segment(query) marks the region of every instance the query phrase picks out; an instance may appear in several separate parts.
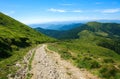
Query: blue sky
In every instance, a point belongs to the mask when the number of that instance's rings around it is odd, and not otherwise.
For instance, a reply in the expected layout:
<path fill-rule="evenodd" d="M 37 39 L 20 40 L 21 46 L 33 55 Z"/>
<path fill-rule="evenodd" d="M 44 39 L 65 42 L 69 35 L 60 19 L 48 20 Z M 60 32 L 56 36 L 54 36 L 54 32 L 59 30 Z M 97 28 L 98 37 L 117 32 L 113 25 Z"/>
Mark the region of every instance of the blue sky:
<path fill-rule="evenodd" d="M 26 24 L 39 23 L 49 22 L 58 21 L 67 21 L 84 20 L 96 20 L 100 19 L 115 20 L 120 20 L 120 0 L 0 0 L 0 11 L 22 22 Z"/>

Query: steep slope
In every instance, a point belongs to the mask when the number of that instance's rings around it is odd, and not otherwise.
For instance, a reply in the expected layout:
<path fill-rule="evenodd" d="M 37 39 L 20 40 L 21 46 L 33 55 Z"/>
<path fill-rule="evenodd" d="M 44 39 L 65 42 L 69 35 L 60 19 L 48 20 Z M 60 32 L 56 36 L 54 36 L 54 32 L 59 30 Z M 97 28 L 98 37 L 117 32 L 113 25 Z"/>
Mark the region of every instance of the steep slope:
<path fill-rule="evenodd" d="M 54 41 L 54 39 L 46 36 L 41 33 L 40 33 L 29 27 L 23 24 L 8 16 L 2 13 L 0 13 L 0 79 L 6 79 L 7 75 L 10 73 L 14 72 L 17 68 L 14 66 L 17 61 L 24 57 L 24 56 L 27 52 L 29 50 L 34 46 L 37 44 L 43 43 L 46 42 L 50 42 Z"/>
<path fill-rule="evenodd" d="M 25 47 L 29 46 L 34 43 L 36 44 L 38 43 L 47 42 L 48 40 L 52 40 L 46 36 L 42 34 L 37 32 L 31 28 L 11 18 L 1 13 L 0 14 L 0 58 L 8 57 L 11 53 L 9 52 L 13 52 L 12 51 L 15 47 L 16 49 L 20 47 L 24 48 Z"/>

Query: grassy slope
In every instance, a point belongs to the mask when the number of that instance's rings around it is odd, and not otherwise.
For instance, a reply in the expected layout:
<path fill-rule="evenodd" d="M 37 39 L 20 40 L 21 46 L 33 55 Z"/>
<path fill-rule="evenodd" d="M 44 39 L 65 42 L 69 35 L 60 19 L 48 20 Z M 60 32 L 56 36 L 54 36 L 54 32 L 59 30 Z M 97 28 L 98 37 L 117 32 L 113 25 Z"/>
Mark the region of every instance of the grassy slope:
<path fill-rule="evenodd" d="M 101 27 L 101 23 L 88 23 L 88 26 L 83 28 L 86 28 L 84 29 L 83 29 L 76 34 L 80 37 L 77 39 L 64 41 L 60 41 L 60 42 L 49 45 L 48 48 L 53 50 L 61 54 L 61 57 L 67 60 L 69 60 L 75 65 L 80 68 L 85 68 L 89 70 L 92 73 L 101 77 L 101 78 L 112 79 L 119 79 L 120 77 L 120 54 L 119 50 L 120 48 L 119 35 L 118 30 L 120 30 L 119 28 L 119 24 L 114 24 L 110 25 L 109 23 L 102 24 L 102 26 Z M 103 29 L 103 25 L 105 30 L 101 30 Z M 118 28 L 116 29 L 112 29 L 110 28 Z M 107 26 L 104 25 L 108 24 L 107 25 Z M 78 28 L 77 30 L 79 30 Z M 76 30 L 72 30 L 74 31 Z M 71 32 L 73 33 L 75 32 Z"/>
<path fill-rule="evenodd" d="M 51 42 L 55 40 L 53 39 L 48 37 L 40 33 L 25 25 L 19 22 L 8 16 L 3 14 L 4 13 L 0 13 L 0 79 L 3 78 L 7 79 L 6 78 L 8 73 L 12 73 L 17 69 L 14 66 L 15 62 L 21 59 L 27 52 L 29 50 L 37 44 L 43 43 L 46 42 Z"/>
<path fill-rule="evenodd" d="M 31 46 L 33 44 L 38 44 L 40 43 L 52 41 L 53 39 L 46 36 L 40 33 L 39 33 L 31 28 L 11 18 L 1 13 L 0 14 L 0 46 L 1 52 L 0 50 L 1 55 L 0 53 L 0 58 L 9 57 L 7 56 L 11 55 L 11 51 L 15 49 L 24 48 L 24 47 Z"/>
<path fill-rule="evenodd" d="M 115 52 L 109 49 L 99 46 L 92 42 L 90 42 L 86 40 L 82 40 L 78 39 L 79 40 L 76 40 L 68 42 L 60 42 L 55 44 L 49 45 L 49 49 L 51 49 L 55 51 L 60 53 L 62 58 L 69 60 L 75 65 L 80 68 L 85 68 L 91 71 L 92 73 L 104 78 L 109 79 L 119 79 L 120 75 L 120 56 Z"/>

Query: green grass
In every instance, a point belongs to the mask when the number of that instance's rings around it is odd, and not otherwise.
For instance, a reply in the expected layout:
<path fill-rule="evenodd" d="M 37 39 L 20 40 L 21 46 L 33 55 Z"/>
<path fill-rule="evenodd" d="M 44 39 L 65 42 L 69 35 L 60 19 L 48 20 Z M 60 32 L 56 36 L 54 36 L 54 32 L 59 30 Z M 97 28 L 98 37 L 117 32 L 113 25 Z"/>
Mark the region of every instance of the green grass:
<path fill-rule="evenodd" d="M 48 48 L 55 51 L 59 53 L 63 59 L 71 61 L 73 64 L 79 68 L 85 68 L 91 72 L 92 73 L 99 76 L 99 77 L 109 79 L 119 79 L 120 77 L 120 41 L 120 25 L 115 23 L 102 23 L 94 22 L 90 22 L 80 27 L 70 30 L 66 32 L 61 33 L 60 35 L 56 33 L 60 38 L 61 39 L 75 39 L 73 40 L 66 40 L 51 44 L 48 45 Z M 51 42 L 55 42 L 56 40 L 52 38 L 48 37 L 43 34 L 36 31 L 24 24 L 23 24 L 8 16 L 3 14 L 4 13 L 0 13 L 0 79 L 7 79 L 7 75 L 15 73 L 18 69 L 15 65 L 16 62 L 21 60 L 26 54 L 30 49 L 34 47 L 34 45 L 44 43 Z M 31 67 L 31 65 L 29 65 L 29 70 Z M 32 60 L 31 58 L 30 62 L 30 64 Z M 28 74 L 29 76 L 31 75 L 29 74 Z"/>
<path fill-rule="evenodd" d="M 48 47 L 51 51 L 52 50 L 58 52 L 61 56 L 62 58 L 66 60 L 66 59 L 72 62 L 76 67 L 80 68 L 84 68 L 88 70 L 95 75 L 96 75 L 102 78 L 109 79 L 119 79 L 120 73 L 119 75 L 120 71 L 120 70 L 116 68 L 116 67 L 120 68 L 119 66 L 120 64 L 120 55 L 119 55 L 115 52 L 111 50 L 97 45 L 96 42 L 97 41 L 91 42 L 91 40 L 81 39 L 76 39 L 78 40 L 74 40 L 65 42 L 65 41 L 52 44 L 49 44 Z M 106 69 L 106 71 L 103 70 Z"/>
<path fill-rule="evenodd" d="M 42 43 L 53 42 L 56 40 L 54 39 L 49 37 L 44 35 L 45 34 L 40 33 L 24 24 L 23 24 L 12 18 L 2 13 L 0 13 L 0 79 L 7 79 L 7 75 L 10 74 L 12 74 L 19 68 L 15 67 L 15 63 L 18 61 L 22 61 L 21 60 L 26 54 L 30 49 L 34 47 L 34 45 L 40 44 Z"/>
<path fill-rule="evenodd" d="M 19 68 L 15 66 L 16 62 L 20 61 L 18 62 L 20 62 L 27 53 L 31 48 L 36 47 L 36 45 L 33 45 L 33 46 L 22 49 L 18 50 L 20 51 L 15 51 L 13 56 L 12 56 L 1 61 L 0 62 L 0 79 L 7 79 L 7 75 L 10 74 L 14 74 L 18 69 Z"/>
<path fill-rule="evenodd" d="M 109 79 L 119 79 L 120 75 L 120 47 L 119 38 L 113 37 L 115 38 L 110 37 L 106 37 L 106 35 L 98 35 L 98 33 L 87 30 L 84 30 L 78 33 L 79 37 L 79 39 L 67 40 L 62 41 L 52 44 L 49 45 L 48 48 L 55 51 L 59 53 L 63 59 L 66 59 L 72 62 L 76 67 L 80 68 L 84 68 L 88 70 L 92 73 L 102 78 Z M 94 30 L 98 30 L 99 26 L 97 29 Z M 91 25 L 90 27 L 92 27 Z"/>
<path fill-rule="evenodd" d="M 30 58 L 28 66 L 28 71 L 26 79 L 30 79 L 32 76 L 32 74 L 30 73 L 32 66 L 32 61 L 34 58 L 35 52 L 34 50 L 31 58 Z"/>
<path fill-rule="evenodd" d="M 31 63 L 32 65 L 32 61 L 34 57 L 35 53 L 35 51 L 34 51 L 32 56 L 29 62 L 29 66 L 28 67 L 29 71 L 30 71 L 32 67 Z"/>
<path fill-rule="evenodd" d="M 0 60 L 5 59 L 3 58 L 7 58 L 11 56 L 12 56 L 14 51 L 19 50 L 19 48 L 24 48 L 32 45 L 33 44 L 39 44 L 48 42 L 52 42 L 56 40 L 54 39 L 49 37 L 44 35 L 45 34 L 40 33 L 24 24 L 23 24 L 12 18 L 8 16 L 3 14 L 4 13 L 0 13 Z"/>

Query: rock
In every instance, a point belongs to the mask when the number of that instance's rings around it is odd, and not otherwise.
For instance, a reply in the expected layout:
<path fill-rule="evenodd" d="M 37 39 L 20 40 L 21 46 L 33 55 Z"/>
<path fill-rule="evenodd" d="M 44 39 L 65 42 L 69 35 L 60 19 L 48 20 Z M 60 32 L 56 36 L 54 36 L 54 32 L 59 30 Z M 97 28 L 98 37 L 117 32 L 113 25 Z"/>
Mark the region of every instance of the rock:
<path fill-rule="evenodd" d="M 21 64 L 17 63 L 16 64 L 17 67 L 21 67 Z"/>
<path fill-rule="evenodd" d="M 8 79 L 25 79 L 27 74 L 29 70 L 28 69 L 29 62 L 34 52 L 30 50 L 27 54 L 25 57 L 24 55 L 24 57 L 21 61 L 21 62 L 20 64 L 18 60 L 17 63 L 16 62 L 15 66 L 20 68 L 18 70 L 15 74 L 10 74 L 8 75 Z M 32 50 L 34 50 L 33 48 Z"/>

